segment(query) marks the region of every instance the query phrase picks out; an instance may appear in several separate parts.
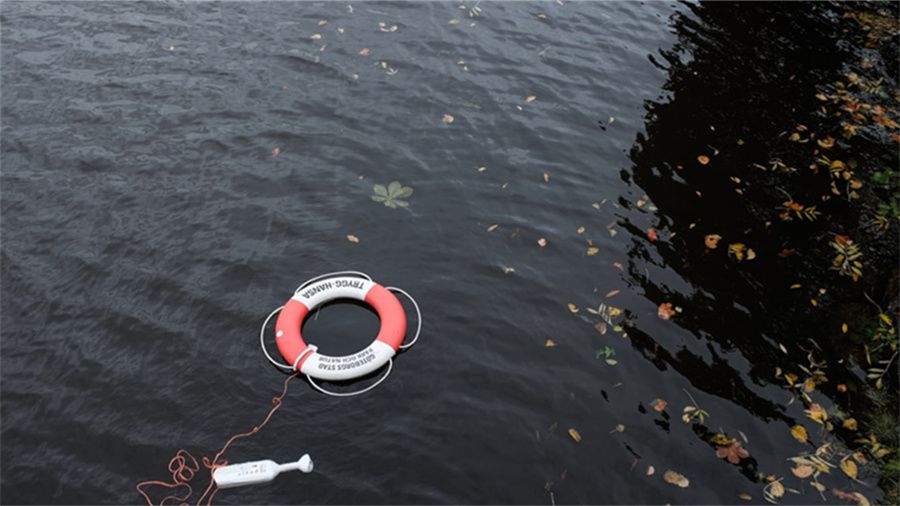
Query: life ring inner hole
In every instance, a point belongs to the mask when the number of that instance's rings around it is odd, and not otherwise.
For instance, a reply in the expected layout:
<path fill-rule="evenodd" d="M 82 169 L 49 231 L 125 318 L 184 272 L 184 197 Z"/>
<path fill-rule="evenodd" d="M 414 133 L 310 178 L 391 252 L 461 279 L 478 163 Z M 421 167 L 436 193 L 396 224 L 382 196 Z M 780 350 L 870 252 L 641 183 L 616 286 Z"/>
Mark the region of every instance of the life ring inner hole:
<path fill-rule="evenodd" d="M 318 347 L 318 353 L 333 356 L 340 356 L 349 355 L 363 350 L 373 342 L 379 333 L 381 322 L 376 311 L 366 303 L 351 299 L 338 299 L 324 304 L 310 311 L 306 318 L 301 326 L 301 331 L 304 342 L 308 345 L 312 344 Z"/>

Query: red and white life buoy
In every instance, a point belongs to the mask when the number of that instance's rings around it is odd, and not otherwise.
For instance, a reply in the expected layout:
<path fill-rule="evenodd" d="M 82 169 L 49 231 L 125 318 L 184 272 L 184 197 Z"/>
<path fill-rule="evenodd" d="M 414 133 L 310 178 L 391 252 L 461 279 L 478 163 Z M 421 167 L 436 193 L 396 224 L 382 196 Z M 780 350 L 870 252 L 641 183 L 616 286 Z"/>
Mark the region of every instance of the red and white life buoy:
<path fill-rule="evenodd" d="M 407 321 L 404 309 L 395 295 L 388 289 L 366 278 L 346 276 L 323 278 L 301 286 L 282 309 L 275 326 L 276 344 L 283 358 L 293 369 L 313 378 L 329 381 L 350 380 L 364 376 L 387 364 L 400 348 L 406 335 Z M 301 326 L 309 313 L 319 306 L 338 299 L 354 299 L 366 303 L 376 311 L 381 322 L 380 330 L 374 341 L 363 350 L 346 356 L 329 356 L 318 353 L 315 347 L 307 344 L 301 334 Z"/>

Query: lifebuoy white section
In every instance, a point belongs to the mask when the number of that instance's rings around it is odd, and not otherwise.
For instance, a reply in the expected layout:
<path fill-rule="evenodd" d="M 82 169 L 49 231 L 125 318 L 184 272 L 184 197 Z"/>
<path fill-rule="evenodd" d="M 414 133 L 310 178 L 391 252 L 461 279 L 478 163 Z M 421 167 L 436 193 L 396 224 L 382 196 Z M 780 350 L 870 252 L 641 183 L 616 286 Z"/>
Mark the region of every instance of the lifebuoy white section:
<path fill-rule="evenodd" d="M 302 303 L 310 310 L 315 308 L 325 302 L 342 298 L 354 299 L 364 301 L 367 294 L 375 283 L 367 280 L 355 277 L 336 277 L 314 283 L 298 291 L 292 298 Z"/>
<path fill-rule="evenodd" d="M 321 380 L 332 381 L 346 380 L 360 377 L 375 371 L 386 364 L 390 358 L 394 356 L 396 352 L 391 346 L 377 340 L 360 352 L 344 356 L 326 356 L 313 351 L 302 364 L 300 372 Z"/>

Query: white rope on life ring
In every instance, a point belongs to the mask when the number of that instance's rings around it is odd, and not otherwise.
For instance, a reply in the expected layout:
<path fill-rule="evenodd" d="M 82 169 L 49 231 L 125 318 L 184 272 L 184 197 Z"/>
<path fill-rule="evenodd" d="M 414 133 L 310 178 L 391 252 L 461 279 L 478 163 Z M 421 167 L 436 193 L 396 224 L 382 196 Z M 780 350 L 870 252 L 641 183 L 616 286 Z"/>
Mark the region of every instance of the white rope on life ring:
<path fill-rule="evenodd" d="M 268 360 L 278 368 L 287 372 L 298 371 L 306 376 L 316 389 L 330 395 L 341 396 L 356 395 L 370 390 L 382 382 L 390 372 L 392 367 L 377 382 L 363 390 L 350 393 L 337 393 L 326 391 L 314 382 L 312 378 L 328 381 L 342 381 L 356 379 L 367 375 L 387 364 L 392 366 L 392 359 L 400 349 L 405 349 L 416 343 L 421 331 L 421 312 L 417 303 L 407 292 L 395 287 L 386 288 L 376 283 L 366 274 L 355 271 L 342 271 L 315 277 L 300 285 L 285 305 L 273 311 L 265 320 L 260 332 L 261 347 Z M 362 301 L 376 311 L 381 322 L 380 330 L 374 341 L 361 351 L 343 356 L 329 356 L 318 353 L 315 345 L 307 345 L 301 334 L 301 326 L 310 312 L 322 305 L 340 299 L 350 299 Z M 407 329 L 406 313 L 393 291 L 403 294 L 413 303 L 417 316 L 417 330 L 411 342 L 403 345 Z M 265 346 L 264 331 L 272 317 L 280 312 L 275 327 L 276 343 L 282 357 L 289 365 L 279 363 L 271 357 Z"/>

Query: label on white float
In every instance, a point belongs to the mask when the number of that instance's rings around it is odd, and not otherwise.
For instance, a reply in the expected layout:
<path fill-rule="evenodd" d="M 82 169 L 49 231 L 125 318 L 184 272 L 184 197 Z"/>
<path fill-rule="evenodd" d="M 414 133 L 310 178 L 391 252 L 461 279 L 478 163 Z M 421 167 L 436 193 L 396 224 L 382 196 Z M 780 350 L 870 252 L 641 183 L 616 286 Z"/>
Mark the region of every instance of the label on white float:
<path fill-rule="evenodd" d="M 363 376 L 375 371 L 384 365 L 395 355 L 395 350 L 390 346 L 377 340 L 362 351 L 347 356 L 328 356 L 314 352 L 304 362 L 300 369 L 301 372 L 314 378 L 329 381 L 349 380 Z"/>
<path fill-rule="evenodd" d="M 363 301 L 371 288 L 376 283 L 361 278 L 353 277 L 339 277 L 322 280 L 305 287 L 296 293 L 292 298 L 301 302 L 310 310 L 326 302 L 342 298 L 353 299 Z"/>

